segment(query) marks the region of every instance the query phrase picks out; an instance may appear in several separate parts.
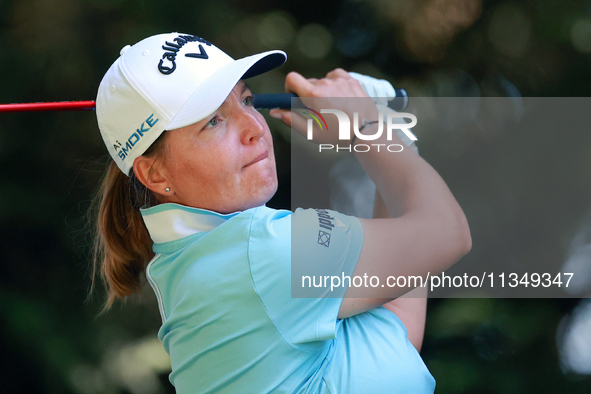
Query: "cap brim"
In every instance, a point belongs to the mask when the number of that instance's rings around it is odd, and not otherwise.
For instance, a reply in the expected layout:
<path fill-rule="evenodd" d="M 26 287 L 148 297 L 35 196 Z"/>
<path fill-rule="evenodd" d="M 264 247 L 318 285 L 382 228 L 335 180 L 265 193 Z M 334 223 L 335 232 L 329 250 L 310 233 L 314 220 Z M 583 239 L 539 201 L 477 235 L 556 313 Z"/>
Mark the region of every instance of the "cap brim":
<path fill-rule="evenodd" d="M 168 130 L 172 130 L 187 126 L 202 120 L 213 113 L 221 106 L 240 79 L 250 78 L 271 70 L 283 64 L 287 60 L 287 55 L 282 51 L 269 51 L 240 59 L 227 64 L 203 81 L 188 98 L 179 111 L 166 128 Z"/>

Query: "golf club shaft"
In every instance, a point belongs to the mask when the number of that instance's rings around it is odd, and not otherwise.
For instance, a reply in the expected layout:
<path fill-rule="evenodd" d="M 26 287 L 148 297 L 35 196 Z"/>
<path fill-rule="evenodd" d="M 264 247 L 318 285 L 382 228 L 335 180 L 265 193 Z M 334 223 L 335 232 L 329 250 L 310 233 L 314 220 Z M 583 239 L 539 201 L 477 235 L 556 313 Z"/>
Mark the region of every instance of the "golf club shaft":
<path fill-rule="evenodd" d="M 11 104 L 0 104 L 0 112 L 26 112 L 49 111 L 71 111 L 94 110 L 96 105 L 95 101 L 90 100 L 86 101 L 52 102 L 27 103 Z M 258 109 L 271 109 L 275 108 L 282 109 L 290 109 L 292 106 L 292 98 L 297 98 L 296 94 L 280 93 L 275 94 L 253 94 L 253 105 Z M 406 93 L 403 89 L 396 89 L 396 97 L 390 105 L 394 109 L 400 111 L 405 109 L 408 102 L 408 97 Z M 299 107 L 303 107 L 302 103 L 296 100 L 294 106 Z"/>
<path fill-rule="evenodd" d="M 61 111 L 84 110 L 95 110 L 95 101 L 71 101 L 69 102 L 47 102 L 31 103 L 9 104 L 0 104 L 0 112 L 25 112 L 48 111 Z"/>

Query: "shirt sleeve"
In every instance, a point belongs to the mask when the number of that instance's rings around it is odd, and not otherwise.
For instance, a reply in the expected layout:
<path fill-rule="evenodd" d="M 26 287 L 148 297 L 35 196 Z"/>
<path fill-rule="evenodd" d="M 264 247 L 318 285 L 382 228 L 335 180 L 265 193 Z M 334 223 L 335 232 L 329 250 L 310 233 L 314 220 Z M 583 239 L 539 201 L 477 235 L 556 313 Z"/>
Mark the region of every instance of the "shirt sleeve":
<path fill-rule="evenodd" d="M 363 230 L 361 224 L 357 218 L 329 210 L 298 209 L 293 214 L 288 211 L 277 211 L 262 207 L 253 216 L 250 229 L 249 250 L 249 260 L 254 287 L 271 319 L 286 340 L 294 346 L 313 345 L 314 342 L 335 338 L 338 312 L 344 295 L 349 284 L 346 278 L 352 276 L 359 258 L 363 241 Z"/>

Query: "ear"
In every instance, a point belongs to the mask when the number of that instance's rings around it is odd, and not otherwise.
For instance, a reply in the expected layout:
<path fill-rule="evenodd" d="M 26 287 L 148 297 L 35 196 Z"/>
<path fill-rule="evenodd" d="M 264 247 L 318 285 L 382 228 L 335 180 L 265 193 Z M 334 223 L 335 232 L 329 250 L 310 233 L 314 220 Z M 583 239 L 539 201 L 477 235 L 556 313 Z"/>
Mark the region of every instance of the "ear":
<path fill-rule="evenodd" d="M 168 180 L 165 175 L 165 172 L 161 165 L 157 162 L 157 156 L 150 157 L 140 156 L 134 160 L 133 169 L 136 177 L 145 187 L 159 195 L 166 195 L 165 189 L 170 186 Z"/>

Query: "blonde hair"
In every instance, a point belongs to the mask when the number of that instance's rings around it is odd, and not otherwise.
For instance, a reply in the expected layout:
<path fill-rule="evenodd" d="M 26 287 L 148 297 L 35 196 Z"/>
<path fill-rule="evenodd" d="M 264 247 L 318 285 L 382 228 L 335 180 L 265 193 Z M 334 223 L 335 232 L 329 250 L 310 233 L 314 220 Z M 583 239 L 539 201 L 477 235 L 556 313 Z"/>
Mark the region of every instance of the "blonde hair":
<path fill-rule="evenodd" d="M 111 160 L 95 198 L 91 215 L 94 239 L 91 287 L 91 294 L 95 286 L 96 277 L 100 276 L 107 291 L 107 295 L 102 312 L 108 311 L 117 299 L 123 299 L 137 292 L 141 292 L 142 277 L 147 265 L 154 255 L 152 248 L 153 243 L 143 221 L 139 209 L 144 206 L 157 205 L 159 202 L 155 194 L 144 186 L 135 176 L 134 171 L 128 178 Z M 161 155 L 163 148 L 166 131 L 153 144 L 143 156 Z"/>

